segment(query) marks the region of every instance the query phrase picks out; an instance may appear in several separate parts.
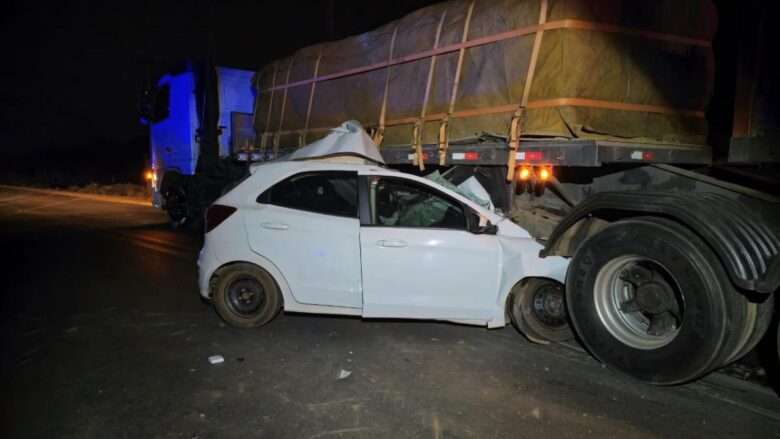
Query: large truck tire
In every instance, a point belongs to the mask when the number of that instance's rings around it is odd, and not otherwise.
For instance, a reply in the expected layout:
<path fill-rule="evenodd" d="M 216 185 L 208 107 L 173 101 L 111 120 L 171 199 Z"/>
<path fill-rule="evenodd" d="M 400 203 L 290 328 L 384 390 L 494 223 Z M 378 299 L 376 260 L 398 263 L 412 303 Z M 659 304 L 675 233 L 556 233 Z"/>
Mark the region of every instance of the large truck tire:
<path fill-rule="evenodd" d="M 774 295 L 769 295 L 763 302 L 757 303 L 748 303 L 748 320 L 745 326 L 750 329 L 748 330 L 744 341 L 734 355 L 726 360 L 726 364 L 736 361 L 744 356 L 754 349 L 766 334 L 771 325 L 775 304 L 775 299 Z"/>
<path fill-rule="evenodd" d="M 162 205 L 168 214 L 172 227 L 177 228 L 186 223 L 188 216 L 188 197 L 186 188 L 187 182 L 187 177 L 176 171 L 166 171 L 162 178 L 160 191 L 162 198 Z"/>
<path fill-rule="evenodd" d="M 566 296 L 570 318 L 577 333 L 593 355 L 606 364 L 640 380 L 659 385 L 671 385 L 691 381 L 721 366 L 749 342 L 745 329 L 748 313 L 747 300 L 735 291 L 719 260 L 707 244 L 689 229 L 670 220 L 652 217 L 642 217 L 615 222 L 582 243 L 571 261 L 567 277 Z"/>

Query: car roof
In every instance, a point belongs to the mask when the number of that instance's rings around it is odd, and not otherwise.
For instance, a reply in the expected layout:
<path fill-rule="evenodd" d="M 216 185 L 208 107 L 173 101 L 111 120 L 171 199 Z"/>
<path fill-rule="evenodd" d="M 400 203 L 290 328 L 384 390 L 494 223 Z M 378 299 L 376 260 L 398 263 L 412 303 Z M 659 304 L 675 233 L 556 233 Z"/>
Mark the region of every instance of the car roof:
<path fill-rule="evenodd" d="M 254 165 L 250 168 L 253 175 L 261 171 L 260 175 L 269 171 L 276 171 L 282 169 L 285 171 L 327 170 L 340 171 L 356 171 L 362 174 L 379 174 L 383 175 L 394 174 L 405 176 L 411 175 L 375 164 L 366 163 L 350 160 L 321 159 L 305 160 L 273 161 Z"/>

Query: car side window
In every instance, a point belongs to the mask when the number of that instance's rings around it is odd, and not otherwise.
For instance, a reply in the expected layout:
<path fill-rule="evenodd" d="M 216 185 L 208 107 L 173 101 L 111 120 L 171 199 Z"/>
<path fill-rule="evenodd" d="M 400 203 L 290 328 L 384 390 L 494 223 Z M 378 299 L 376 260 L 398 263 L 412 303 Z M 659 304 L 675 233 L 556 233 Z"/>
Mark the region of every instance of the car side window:
<path fill-rule="evenodd" d="M 285 179 L 263 192 L 258 198 L 258 202 L 294 209 L 329 215 L 352 217 L 357 217 L 358 196 L 357 185 L 357 173 L 345 171 L 322 171 L 298 174 Z"/>
<path fill-rule="evenodd" d="M 369 197 L 372 224 L 379 226 L 404 227 L 420 227 L 441 228 L 467 230 L 467 222 L 463 206 L 455 200 L 425 185 L 404 179 L 379 177 L 370 179 Z"/>

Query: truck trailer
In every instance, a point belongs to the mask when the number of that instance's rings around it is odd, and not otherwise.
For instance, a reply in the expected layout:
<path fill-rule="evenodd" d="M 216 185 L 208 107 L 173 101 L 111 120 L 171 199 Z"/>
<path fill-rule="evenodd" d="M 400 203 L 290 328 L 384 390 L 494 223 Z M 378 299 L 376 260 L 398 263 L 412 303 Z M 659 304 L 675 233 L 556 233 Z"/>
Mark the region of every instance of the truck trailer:
<path fill-rule="evenodd" d="M 713 44 L 717 28 L 717 10 L 711 2 L 698 0 L 652 2 L 519 0 L 512 1 L 462 0 L 441 3 L 419 10 L 366 34 L 307 47 L 261 68 L 254 78 L 256 146 L 263 159 L 277 158 L 321 137 L 344 120 L 355 119 L 368 128 L 386 163 L 417 174 L 456 167 L 450 174 L 456 184 L 474 174 L 491 194 L 494 204 L 546 246 L 541 254 L 571 257 L 565 288 L 565 308 L 556 292 L 549 288 L 509 299 L 506 307 L 516 325 L 532 340 L 560 340 L 569 323 L 589 351 L 601 361 L 636 378 L 656 384 L 675 384 L 690 381 L 740 358 L 757 345 L 770 325 L 780 278 L 780 199 L 777 195 L 777 126 L 769 96 L 778 92 L 770 82 L 772 66 L 755 67 L 745 53 L 757 54 L 769 28 L 750 24 L 759 14 L 742 16 L 739 64 L 734 136 L 726 159 L 717 145 L 710 145 L 707 118 L 716 78 Z"/>

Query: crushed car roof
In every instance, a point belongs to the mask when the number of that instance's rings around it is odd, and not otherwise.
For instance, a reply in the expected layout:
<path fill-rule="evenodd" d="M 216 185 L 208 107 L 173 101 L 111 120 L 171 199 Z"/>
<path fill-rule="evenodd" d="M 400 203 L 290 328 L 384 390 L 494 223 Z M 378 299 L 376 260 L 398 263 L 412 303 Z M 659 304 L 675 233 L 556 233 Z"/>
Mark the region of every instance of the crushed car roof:
<path fill-rule="evenodd" d="M 302 147 L 281 160 L 302 160 L 341 157 L 360 157 L 374 163 L 383 164 L 385 163 L 376 145 L 357 121 L 351 120 L 343 123 L 338 127 L 331 130 L 329 134 L 321 139 Z"/>

